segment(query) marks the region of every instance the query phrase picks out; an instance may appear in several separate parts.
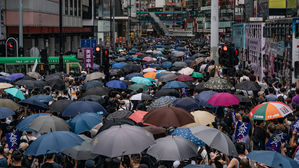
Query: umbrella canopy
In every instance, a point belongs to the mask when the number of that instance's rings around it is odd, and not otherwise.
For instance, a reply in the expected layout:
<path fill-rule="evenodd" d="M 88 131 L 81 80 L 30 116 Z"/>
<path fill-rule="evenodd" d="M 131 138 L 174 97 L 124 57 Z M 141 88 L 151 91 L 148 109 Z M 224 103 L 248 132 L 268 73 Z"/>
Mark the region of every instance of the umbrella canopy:
<path fill-rule="evenodd" d="M 84 140 L 77 135 L 71 132 L 65 131 L 56 131 L 58 132 L 53 132 L 43 135 L 39 137 L 33 142 L 30 145 L 26 150 L 25 156 L 26 155 L 28 155 L 37 156 L 49 153 L 58 153 L 75 146 L 81 145 L 83 141 Z"/>
<path fill-rule="evenodd" d="M 159 76 L 159 82 L 166 82 L 174 80 L 178 77 L 176 74 L 170 73 L 169 74 L 161 76 L 160 78 Z"/>
<path fill-rule="evenodd" d="M 146 78 L 156 79 L 156 77 L 157 73 L 155 72 L 147 72 L 149 73 L 145 73 L 143 76 Z"/>
<path fill-rule="evenodd" d="M 230 106 L 239 104 L 240 102 L 239 98 L 232 94 L 228 93 L 217 93 L 215 94 L 206 102 L 214 106 Z"/>
<path fill-rule="evenodd" d="M 113 126 L 118 126 L 126 124 L 129 125 L 135 125 L 137 124 L 133 121 L 129 119 L 115 119 L 115 118 L 111 120 L 104 120 L 103 124 L 100 128 L 97 133 L 98 135 L 101 132 L 110 128 Z"/>
<path fill-rule="evenodd" d="M 99 79 L 101 79 L 105 78 L 105 74 L 100 72 L 95 72 L 87 75 L 85 80 L 88 81 Z"/>
<path fill-rule="evenodd" d="M 140 77 L 144 76 L 140 73 L 133 73 L 129 74 L 125 76 L 125 80 L 131 80 L 131 78 L 136 77 Z"/>
<path fill-rule="evenodd" d="M 207 165 L 196 165 L 190 164 L 184 167 L 185 168 L 215 168 L 213 166 Z"/>
<path fill-rule="evenodd" d="M 194 143 L 179 136 L 169 136 L 155 140 L 155 144 L 151 145 L 149 149 L 147 150 L 147 154 L 148 154 L 154 157 L 158 160 L 173 161 L 179 160 L 180 161 L 187 160 L 192 157 L 197 156 L 197 147 Z"/>
<path fill-rule="evenodd" d="M 47 84 L 45 81 L 39 80 L 22 80 L 24 79 L 20 80 L 14 83 L 19 86 L 23 86 L 28 89 L 44 88 Z"/>
<path fill-rule="evenodd" d="M 131 78 L 131 81 L 136 82 L 134 83 L 144 84 L 148 86 L 149 86 L 153 85 L 151 81 L 149 79 L 141 77 L 135 77 Z"/>
<path fill-rule="evenodd" d="M 83 92 L 83 96 L 92 95 L 96 95 L 100 96 L 107 95 L 109 93 L 109 89 L 105 87 L 97 87 L 89 89 L 87 91 L 86 90 L 84 94 Z"/>
<path fill-rule="evenodd" d="M 102 87 L 103 85 L 103 83 L 97 80 L 94 80 L 90 81 L 84 84 L 83 88 L 82 89 L 82 90 L 86 90 L 97 87 Z"/>
<path fill-rule="evenodd" d="M 189 67 L 185 67 L 187 68 L 184 68 L 177 72 L 183 75 L 191 75 L 194 71 L 195 70 Z"/>
<path fill-rule="evenodd" d="M 177 51 L 179 52 L 176 52 L 172 55 L 175 57 L 181 57 L 185 55 L 186 54 L 182 51 Z"/>
<path fill-rule="evenodd" d="M 174 61 L 173 66 L 179 68 L 183 68 L 187 67 L 187 64 L 184 62 L 175 62 Z"/>
<path fill-rule="evenodd" d="M 156 69 L 152 68 L 147 68 L 143 70 L 144 73 L 149 72 L 156 72 Z"/>
<path fill-rule="evenodd" d="M 29 116 L 25 117 L 27 118 L 22 119 L 22 121 L 18 123 L 19 124 L 15 127 L 21 131 L 30 131 L 32 132 L 36 130 L 34 130 L 29 128 L 30 123 L 36 118 L 40 116 L 50 116 L 50 114 L 44 113 L 36 113 L 38 114 L 33 114 Z"/>
<path fill-rule="evenodd" d="M 217 129 L 205 126 L 200 126 L 196 127 L 191 127 L 190 129 L 193 134 L 194 135 L 200 139 L 209 146 L 225 154 L 232 156 L 237 156 L 238 154 L 234 145 L 230 138 L 219 130 Z"/>
<path fill-rule="evenodd" d="M 0 107 L 6 107 L 12 109 L 13 111 L 17 111 L 20 107 L 20 105 L 9 99 L 0 99 Z"/>
<path fill-rule="evenodd" d="M 43 78 L 42 77 L 38 72 L 28 72 L 27 75 L 38 80 L 39 79 Z"/>
<path fill-rule="evenodd" d="M 20 79 L 24 77 L 24 74 L 22 73 L 14 73 L 8 76 L 7 77 L 13 81 Z"/>
<path fill-rule="evenodd" d="M 199 102 L 194 99 L 190 97 L 183 97 L 185 98 L 176 99 L 173 104 L 173 106 L 180 108 L 185 109 L 185 110 L 190 112 L 193 111 L 200 109 L 200 107 Z"/>
<path fill-rule="evenodd" d="M 9 116 L 15 115 L 15 113 L 12 109 L 4 107 L 0 107 L 0 119 L 4 119 Z"/>
<path fill-rule="evenodd" d="M 151 57 L 147 57 L 149 56 L 145 57 L 141 60 L 145 61 L 149 62 L 147 61 L 151 61 L 155 60 Z"/>
<path fill-rule="evenodd" d="M 50 105 L 50 111 L 52 112 L 61 113 L 64 109 L 66 107 L 74 101 L 71 100 L 60 100 L 56 101 Z"/>
<path fill-rule="evenodd" d="M 162 63 L 162 68 L 166 68 L 167 69 L 172 67 L 172 62 L 168 61 L 166 61 Z"/>
<path fill-rule="evenodd" d="M 183 128 L 189 128 L 195 126 L 205 126 L 215 121 L 215 116 L 209 112 L 205 111 L 195 111 L 190 113 L 194 116 L 195 123 L 188 124 L 183 126 Z"/>
<path fill-rule="evenodd" d="M 16 88 L 7 88 L 9 89 L 5 89 L 4 91 L 9 94 L 13 96 L 14 97 L 19 98 L 17 99 L 24 100 L 25 98 L 23 92 Z"/>
<path fill-rule="evenodd" d="M 180 94 L 178 90 L 176 89 L 165 89 L 164 88 L 160 89 L 157 93 L 156 91 L 155 97 L 159 97 L 158 98 L 166 96 L 179 97 L 180 97 Z"/>
<path fill-rule="evenodd" d="M 132 113 L 131 111 L 125 110 L 121 110 L 114 112 L 108 115 L 106 119 L 110 120 L 117 119 L 127 119 Z"/>
<path fill-rule="evenodd" d="M 136 91 L 140 89 L 143 89 L 145 91 L 149 89 L 149 86 L 146 85 L 141 83 L 138 83 L 131 85 L 127 88 L 130 90 Z"/>
<path fill-rule="evenodd" d="M 192 77 L 197 78 L 203 78 L 203 74 L 198 72 L 193 72 L 191 75 Z"/>
<path fill-rule="evenodd" d="M 11 83 L 13 83 L 13 80 L 10 78 L 4 76 L 0 76 L 0 82 Z"/>
<path fill-rule="evenodd" d="M 119 63 L 114 63 L 112 64 L 112 68 L 121 68 L 127 64 L 128 63 L 122 62 L 117 62 Z"/>
<path fill-rule="evenodd" d="M 148 111 L 158 108 L 167 106 L 171 106 L 176 99 L 175 97 L 167 96 L 163 96 L 165 97 L 161 97 L 155 100 L 153 100 L 155 101 L 151 103 L 147 109 Z"/>
<path fill-rule="evenodd" d="M 126 87 L 127 87 L 125 83 L 119 80 L 113 80 L 108 82 L 107 81 L 106 86 L 107 86 L 111 88 L 120 89 L 126 89 Z"/>
<path fill-rule="evenodd" d="M 130 119 L 136 122 L 137 123 L 143 123 L 144 125 L 143 117 L 144 119 L 144 116 L 149 112 L 143 111 L 137 110 L 139 111 L 136 111 L 132 114 L 129 116 L 129 120 Z"/>
<path fill-rule="evenodd" d="M 66 150 L 65 149 L 62 153 L 69 156 L 74 159 L 77 160 L 85 160 L 94 159 L 97 155 L 91 153 L 92 145 L 92 139 L 84 135 L 80 135 L 78 136 L 84 140 L 81 145 L 75 146 Z"/>
<path fill-rule="evenodd" d="M 250 118 L 257 120 L 270 120 L 278 118 L 282 118 L 289 114 L 293 112 L 293 110 L 287 105 L 281 102 L 265 102 L 261 104 L 252 109 L 249 114 Z"/>
<path fill-rule="evenodd" d="M 299 165 L 295 160 L 290 158 L 275 151 L 267 151 L 261 150 L 259 151 L 253 151 L 246 155 L 249 159 L 266 165 L 275 168 L 298 168 L 299 166 Z"/>
<path fill-rule="evenodd" d="M 194 122 L 194 117 L 188 112 L 183 109 L 174 107 L 161 107 L 150 111 L 149 113 L 144 116 L 144 122 L 157 126 L 165 127 L 168 126 L 172 126 L 179 127 Z"/>
<path fill-rule="evenodd" d="M 4 72 L 0 72 L 0 75 L 3 76 L 9 76 L 11 74 Z"/>
<path fill-rule="evenodd" d="M 83 132 L 91 130 L 93 127 L 102 122 L 102 116 L 95 113 L 81 113 L 83 114 L 78 114 L 77 116 L 70 120 L 69 124 L 71 127 L 73 132 L 77 134 L 83 133 Z"/>
<path fill-rule="evenodd" d="M 210 107 L 214 107 L 206 102 L 213 96 L 213 95 L 217 93 L 218 92 L 212 91 L 201 91 L 203 92 L 199 92 L 201 93 L 197 95 L 196 94 L 195 99 L 198 100 L 201 106 Z"/>
<path fill-rule="evenodd" d="M 8 83 L 1 82 L 0 85 L 0 89 L 4 89 L 13 87 L 14 86 Z"/>
<path fill-rule="evenodd" d="M 121 125 L 119 126 L 113 126 L 110 128 L 98 134 L 93 141 L 92 152 L 93 153 L 106 156 L 109 157 L 115 157 L 127 155 L 140 153 L 154 143 L 154 139 L 151 133 L 150 133 L 142 128 L 136 126 L 126 125 Z"/>
<path fill-rule="evenodd" d="M 128 64 L 126 65 L 121 68 L 123 72 L 127 74 L 136 72 L 140 72 L 141 71 L 141 67 L 139 65 L 133 64 Z"/>
<path fill-rule="evenodd" d="M 243 82 L 236 84 L 235 87 L 237 89 L 249 91 L 259 91 L 261 88 L 257 82 L 249 81 L 243 81 Z"/>
<path fill-rule="evenodd" d="M 230 83 L 225 79 L 218 78 L 212 77 L 206 82 L 205 81 L 204 87 L 209 89 L 218 90 L 222 90 L 231 89 L 232 87 Z"/>
<path fill-rule="evenodd" d="M 188 128 L 176 128 L 171 134 L 171 135 L 176 136 L 180 136 L 192 142 L 198 146 L 205 146 L 205 143 L 200 140 L 200 139 L 193 135 L 190 129 Z"/>
<path fill-rule="evenodd" d="M 179 81 L 171 81 L 167 83 L 161 88 L 170 88 L 168 89 L 173 88 L 185 88 L 189 87 L 186 83 Z"/>
<path fill-rule="evenodd" d="M 60 75 L 58 74 L 50 74 L 52 75 L 48 75 L 45 77 L 45 81 L 47 81 L 47 82 L 52 80 L 61 79 L 62 79 Z"/>
<path fill-rule="evenodd" d="M 92 112 L 96 113 L 98 112 L 103 114 L 107 114 L 107 113 L 103 106 L 95 102 L 87 101 L 75 101 L 77 102 L 73 102 L 66 107 L 62 112 L 62 116 L 71 116 L 73 117 L 77 115 L 78 114 L 88 112 Z"/>
<path fill-rule="evenodd" d="M 94 95 L 88 95 L 86 96 L 81 98 L 80 101 L 91 101 L 101 104 L 105 104 L 106 102 L 106 101 L 102 96 Z"/>
<path fill-rule="evenodd" d="M 38 95 L 31 96 L 29 99 L 28 97 L 28 99 L 36 101 L 43 103 L 47 103 L 51 101 L 55 101 L 54 100 L 51 96 L 40 94 Z"/>
<path fill-rule="evenodd" d="M 132 96 L 131 96 L 130 100 L 135 100 L 139 101 L 144 100 L 153 100 L 153 97 L 151 95 L 143 93 L 140 93 L 136 94 Z"/>
<path fill-rule="evenodd" d="M 32 120 L 31 124 L 30 122 L 28 129 L 29 128 L 41 133 L 45 133 L 59 131 L 69 131 L 70 128 L 68 124 L 62 119 L 58 117 L 51 115 L 41 115 Z"/>
<path fill-rule="evenodd" d="M 180 81 L 184 82 L 188 81 L 192 81 L 194 78 L 190 76 L 186 75 L 181 75 L 177 77 L 177 80 Z"/>
<path fill-rule="evenodd" d="M 49 109 L 49 106 L 44 103 L 42 103 L 36 100 L 30 99 L 27 99 L 20 101 L 19 104 L 27 106 L 25 105 L 27 105 L 31 107 L 41 109 L 45 109 L 45 110 Z"/>
<path fill-rule="evenodd" d="M 109 72 L 111 76 L 121 76 L 125 73 L 121 70 L 123 69 L 117 68 L 112 68 L 114 69 L 110 69 Z"/>

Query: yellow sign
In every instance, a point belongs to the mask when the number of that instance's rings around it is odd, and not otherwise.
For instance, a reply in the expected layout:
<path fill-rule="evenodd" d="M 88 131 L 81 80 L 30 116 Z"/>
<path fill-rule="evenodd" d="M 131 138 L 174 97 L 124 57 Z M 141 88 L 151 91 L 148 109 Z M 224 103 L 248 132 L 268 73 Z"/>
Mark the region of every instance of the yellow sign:
<path fill-rule="evenodd" d="M 286 6 L 289 8 L 296 8 L 296 0 L 269 0 L 269 9 L 282 9 L 286 8 Z"/>

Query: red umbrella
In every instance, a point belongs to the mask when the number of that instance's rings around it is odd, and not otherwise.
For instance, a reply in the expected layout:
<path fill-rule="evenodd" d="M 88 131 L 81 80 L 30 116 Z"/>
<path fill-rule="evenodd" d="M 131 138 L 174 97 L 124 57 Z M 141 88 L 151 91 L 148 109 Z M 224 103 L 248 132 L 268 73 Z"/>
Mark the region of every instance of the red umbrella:
<path fill-rule="evenodd" d="M 150 61 L 153 61 L 153 58 L 151 57 L 145 57 L 144 56 L 143 61 L 148 61 L 146 62 Z"/>
<path fill-rule="evenodd" d="M 190 81 L 194 79 L 193 77 L 186 75 L 179 75 L 177 78 L 178 81 L 184 81 L 182 82 L 189 81 Z"/>
<path fill-rule="evenodd" d="M 234 95 L 229 93 L 217 93 L 215 94 L 206 102 L 214 106 L 227 106 L 238 105 L 240 103 L 240 99 Z"/>
<path fill-rule="evenodd" d="M 147 123 L 152 124 L 156 126 L 164 127 L 171 126 L 178 127 L 191 123 L 195 122 L 194 119 L 194 118 L 190 113 L 183 109 L 174 107 L 166 107 L 157 108 L 151 111 L 147 114 L 144 117 L 144 122 Z"/>
<path fill-rule="evenodd" d="M 144 111 L 140 111 L 140 110 L 135 112 L 131 115 L 130 115 L 129 119 L 130 119 L 136 122 L 137 123 L 141 123 L 145 125 L 151 125 L 149 124 L 144 123 L 143 119 L 144 117 L 148 112 Z"/>
<path fill-rule="evenodd" d="M 140 52 L 138 52 L 134 55 L 142 55 L 144 53 Z"/>

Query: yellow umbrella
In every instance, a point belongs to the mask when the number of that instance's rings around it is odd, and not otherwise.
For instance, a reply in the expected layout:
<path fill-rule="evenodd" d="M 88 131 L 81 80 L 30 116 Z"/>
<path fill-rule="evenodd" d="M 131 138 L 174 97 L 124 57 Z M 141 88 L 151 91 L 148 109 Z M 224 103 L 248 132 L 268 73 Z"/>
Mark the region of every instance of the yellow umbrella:
<path fill-rule="evenodd" d="M 4 89 L 9 88 L 14 86 L 8 83 L 0 83 L 0 89 Z"/>
<path fill-rule="evenodd" d="M 191 113 L 194 117 L 195 122 L 193 123 L 192 123 L 182 126 L 182 128 L 188 128 L 196 126 L 205 126 L 209 124 L 210 123 L 215 121 L 215 116 L 212 114 L 206 111 L 193 111 L 195 112 L 191 112 Z"/>

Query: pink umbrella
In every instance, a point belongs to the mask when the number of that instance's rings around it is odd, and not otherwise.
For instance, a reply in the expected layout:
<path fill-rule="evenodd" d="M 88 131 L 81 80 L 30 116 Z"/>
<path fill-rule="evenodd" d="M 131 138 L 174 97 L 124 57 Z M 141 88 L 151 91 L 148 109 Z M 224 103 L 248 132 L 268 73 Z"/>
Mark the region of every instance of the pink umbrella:
<path fill-rule="evenodd" d="M 155 60 L 151 57 L 145 57 L 144 56 L 143 61 L 147 61 L 147 62 Z"/>
<path fill-rule="evenodd" d="M 144 117 L 148 112 L 144 111 L 140 111 L 140 110 L 135 112 L 128 118 L 136 122 L 137 123 L 143 123 L 145 125 L 151 125 L 149 124 L 144 123 L 143 119 Z"/>
<path fill-rule="evenodd" d="M 156 69 L 152 68 L 147 68 L 142 71 L 144 72 L 156 72 Z"/>
<path fill-rule="evenodd" d="M 239 98 L 232 94 L 228 93 L 217 93 L 215 94 L 206 102 L 214 106 L 227 106 L 236 105 L 240 103 L 240 102 Z"/>
<path fill-rule="evenodd" d="M 190 81 L 194 79 L 193 77 L 186 75 L 181 75 L 177 77 L 178 82 L 179 81 L 184 81 L 182 82 L 189 81 Z"/>
<path fill-rule="evenodd" d="M 142 55 L 144 53 L 140 52 L 138 52 L 134 55 Z"/>

